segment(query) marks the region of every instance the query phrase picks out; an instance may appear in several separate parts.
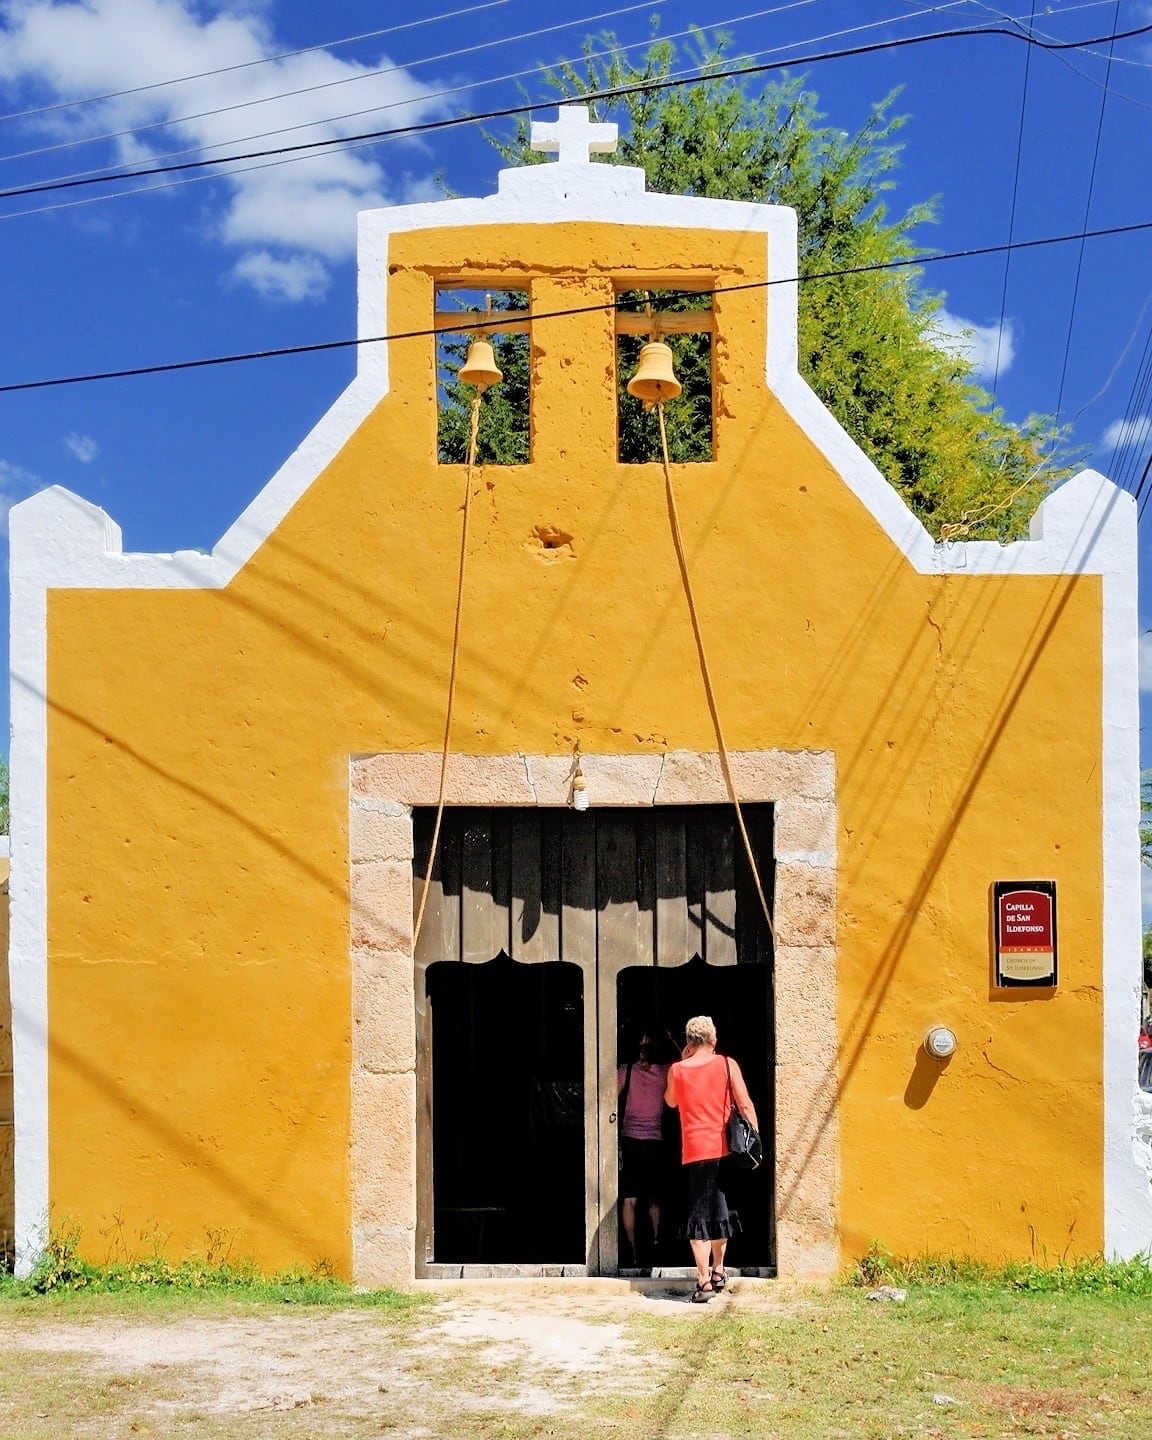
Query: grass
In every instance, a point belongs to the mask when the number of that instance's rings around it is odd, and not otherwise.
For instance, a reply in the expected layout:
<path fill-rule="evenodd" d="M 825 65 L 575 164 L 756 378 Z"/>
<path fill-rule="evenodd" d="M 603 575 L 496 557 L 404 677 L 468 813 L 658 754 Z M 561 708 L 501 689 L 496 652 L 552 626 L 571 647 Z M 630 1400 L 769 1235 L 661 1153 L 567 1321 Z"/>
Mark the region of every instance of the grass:
<path fill-rule="evenodd" d="M 1126 1261 L 1108 1261 L 1098 1256 L 1064 1258 L 1051 1265 L 1038 1261 L 1007 1261 L 997 1266 L 962 1256 L 896 1257 L 875 1241 L 850 1276 L 851 1283 L 871 1288 L 886 1285 L 901 1287 L 911 1285 L 964 1290 L 970 1288 L 1045 1293 L 1123 1295 L 1152 1299 L 1152 1267 L 1147 1256 Z"/>
<path fill-rule="evenodd" d="M 1037 1436 L 1060 1440 L 1089 1436 L 1135 1440 L 1147 1421 L 1146 1306 L 1132 1297 L 1113 1294 L 1025 1293 L 989 1287 L 911 1287 L 906 1305 L 870 1303 L 860 1291 L 839 1291 L 800 1314 L 772 1318 L 749 1316 L 686 1330 L 680 1340 L 679 1380 L 653 1408 L 641 1433 L 650 1436 L 786 1437 L 790 1440 L 884 1440 L 907 1435 L 945 1440 Z"/>
<path fill-rule="evenodd" d="M 18 1440 L 58 1440 L 91 1433 L 107 1440 L 153 1435 L 205 1440 L 361 1440 L 422 1435 L 473 1440 L 584 1440 L 590 1434 L 641 1440 L 995 1440 L 1136 1440 L 1147 1429 L 1147 1343 L 1152 1274 L 1146 1266 L 1089 1261 L 992 1267 L 958 1258 L 904 1261 L 874 1247 L 848 1283 L 820 1292 L 765 1285 L 704 1307 L 629 1304 L 609 1295 L 573 1309 L 559 1285 L 541 1302 L 524 1334 L 549 1337 L 551 1314 L 623 1322 L 625 1344 L 592 1367 L 556 1368 L 554 1347 L 510 1343 L 506 1333 L 454 1341 L 435 1334 L 438 1322 L 493 1308 L 511 1312 L 525 1301 L 454 1291 L 451 1313 L 405 1296 L 359 1297 L 325 1274 L 263 1280 L 240 1267 L 217 1267 L 213 1278 L 184 1267 L 99 1275 L 69 1290 L 67 1275 L 39 1290 L 0 1285 L 0 1435 Z M 281 1403 L 252 1410 L 227 1402 L 227 1387 L 278 1369 L 296 1364 Z M 903 1304 L 871 1301 L 867 1291 L 883 1283 L 908 1290 Z M 543 1393 L 567 1398 L 559 1409 L 540 1409 L 530 1398 Z M 195 1361 L 180 1350 L 191 1334 L 198 1340 Z M 131 1364 L 116 1347 L 136 1345 Z M 144 1364 L 142 1354 L 177 1357 Z"/>
<path fill-rule="evenodd" d="M 265 1275 L 253 1262 L 191 1256 L 175 1262 L 160 1253 L 142 1254 L 100 1266 L 81 1254 L 79 1232 L 66 1229 L 53 1234 L 43 1256 L 30 1276 L 22 1279 L 0 1272 L 0 1300 L 28 1300 L 48 1296 L 110 1295 L 137 1302 L 164 1296 L 180 1299 L 199 1298 L 243 1300 L 251 1303 L 405 1309 L 417 1303 L 413 1296 L 393 1290 L 358 1291 L 337 1277 L 329 1264 Z"/>

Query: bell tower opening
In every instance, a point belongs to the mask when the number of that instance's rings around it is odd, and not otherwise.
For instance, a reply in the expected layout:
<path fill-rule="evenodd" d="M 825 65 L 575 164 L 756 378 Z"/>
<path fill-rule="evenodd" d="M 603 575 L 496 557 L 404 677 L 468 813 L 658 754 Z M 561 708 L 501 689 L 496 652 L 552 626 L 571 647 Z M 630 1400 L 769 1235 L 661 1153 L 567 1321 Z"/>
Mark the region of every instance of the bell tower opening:
<path fill-rule="evenodd" d="M 620 463 L 660 462 L 662 453 L 656 413 L 628 392 L 626 381 L 636 373 L 644 345 L 655 338 L 669 347 L 675 374 L 683 388 L 677 397 L 664 404 L 670 461 L 674 463 L 708 462 L 714 459 L 713 351 L 714 321 L 712 292 L 702 284 L 688 282 L 684 288 L 673 290 L 623 290 L 617 296 L 616 331 L 618 392 L 617 399 L 617 450 Z"/>

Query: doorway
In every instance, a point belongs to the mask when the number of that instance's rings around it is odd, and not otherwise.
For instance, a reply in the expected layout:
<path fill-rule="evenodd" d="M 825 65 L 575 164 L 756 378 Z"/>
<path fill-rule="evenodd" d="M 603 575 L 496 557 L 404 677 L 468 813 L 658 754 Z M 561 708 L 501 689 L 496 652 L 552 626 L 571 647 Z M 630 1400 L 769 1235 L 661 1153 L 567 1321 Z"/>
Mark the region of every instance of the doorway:
<path fill-rule="evenodd" d="M 617 979 L 617 1010 L 621 1065 L 635 1058 L 636 1039 L 646 1033 L 672 1053 L 682 1044 L 685 1022 L 694 1015 L 711 1015 L 717 1027 L 719 1052 L 738 1060 L 760 1122 L 765 1154 L 763 1165 L 751 1172 L 724 1162 L 722 1183 L 730 1206 L 739 1215 L 740 1229 L 728 1245 L 727 1267 L 747 1273 L 774 1272 L 775 1262 L 773 1184 L 774 1171 L 772 1075 L 774 1071 L 771 972 L 766 965 L 709 966 L 698 957 L 678 968 L 632 967 L 620 972 Z M 660 1201 L 662 1242 L 658 1253 L 653 1248 L 642 1196 L 636 1219 L 638 1259 L 642 1265 L 687 1265 L 687 1242 L 669 1242 L 677 1234 L 682 1216 L 681 1180 L 675 1112 L 665 1112 L 665 1147 L 672 1151 Z M 630 1252 L 621 1234 L 618 1253 L 623 1257 Z"/>
<path fill-rule="evenodd" d="M 432 1025 L 433 1160 L 435 1257 L 444 1264 L 584 1264 L 584 1055 L 583 978 L 577 965 L 558 963 L 523 965 L 503 955 L 483 965 L 438 963 L 429 967 L 426 984 Z"/>
<path fill-rule="evenodd" d="M 741 1062 L 765 1129 L 773 1112 L 772 945 L 729 806 L 703 805 L 592 810 L 462 807 L 446 810 L 438 850 L 428 874 L 434 811 L 413 810 L 415 904 L 427 882 L 430 897 L 414 957 L 417 1054 L 417 1245 L 423 1275 L 493 1273 L 492 1267 L 563 1267 L 564 1273 L 614 1274 L 619 1270 L 617 1068 L 627 1060 L 621 1036 L 657 1013 L 680 1030 L 689 1014 L 713 1013 L 723 1047 Z M 734 1268 L 768 1269 L 773 1257 L 773 1189 L 770 1161 L 759 1175 L 733 1182 L 745 1233 L 731 1254 Z M 772 895 L 772 805 L 747 805 L 745 815 L 766 892 Z"/>

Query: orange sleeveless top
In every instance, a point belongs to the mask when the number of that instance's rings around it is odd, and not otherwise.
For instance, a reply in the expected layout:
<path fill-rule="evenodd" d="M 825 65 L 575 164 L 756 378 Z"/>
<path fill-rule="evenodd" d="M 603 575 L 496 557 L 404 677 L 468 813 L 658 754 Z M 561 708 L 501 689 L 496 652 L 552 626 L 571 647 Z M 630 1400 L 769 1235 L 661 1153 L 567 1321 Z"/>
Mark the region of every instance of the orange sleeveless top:
<path fill-rule="evenodd" d="M 717 1055 L 703 1065 L 686 1065 L 677 1061 L 671 1068 L 680 1121 L 682 1140 L 682 1160 L 684 1164 L 720 1158 L 728 1153 L 726 1128 L 729 1111 L 727 1065 L 723 1056 Z"/>

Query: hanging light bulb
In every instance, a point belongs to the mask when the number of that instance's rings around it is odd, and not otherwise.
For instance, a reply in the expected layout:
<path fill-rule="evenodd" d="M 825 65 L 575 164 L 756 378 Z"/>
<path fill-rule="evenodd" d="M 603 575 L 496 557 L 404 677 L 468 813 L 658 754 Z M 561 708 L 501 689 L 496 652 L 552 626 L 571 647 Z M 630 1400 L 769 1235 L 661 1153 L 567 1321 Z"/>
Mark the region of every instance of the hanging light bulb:
<path fill-rule="evenodd" d="M 503 375 L 496 363 L 491 343 L 481 339 L 474 339 L 471 343 L 464 363 L 457 372 L 458 379 L 463 383 L 474 387 L 481 392 L 502 380 Z"/>
<path fill-rule="evenodd" d="M 574 810 L 580 812 L 588 811 L 590 804 L 586 780 L 581 769 L 579 757 L 577 756 L 572 780 L 571 793 L 571 803 Z"/>
<path fill-rule="evenodd" d="M 674 373 L 672 352 L 669 346 L 661 341 L 652 341 L 642 346 L 637 371 L 627 385 L 627 392 L 650 406 L 679 396 L 683 388 Z"/>

